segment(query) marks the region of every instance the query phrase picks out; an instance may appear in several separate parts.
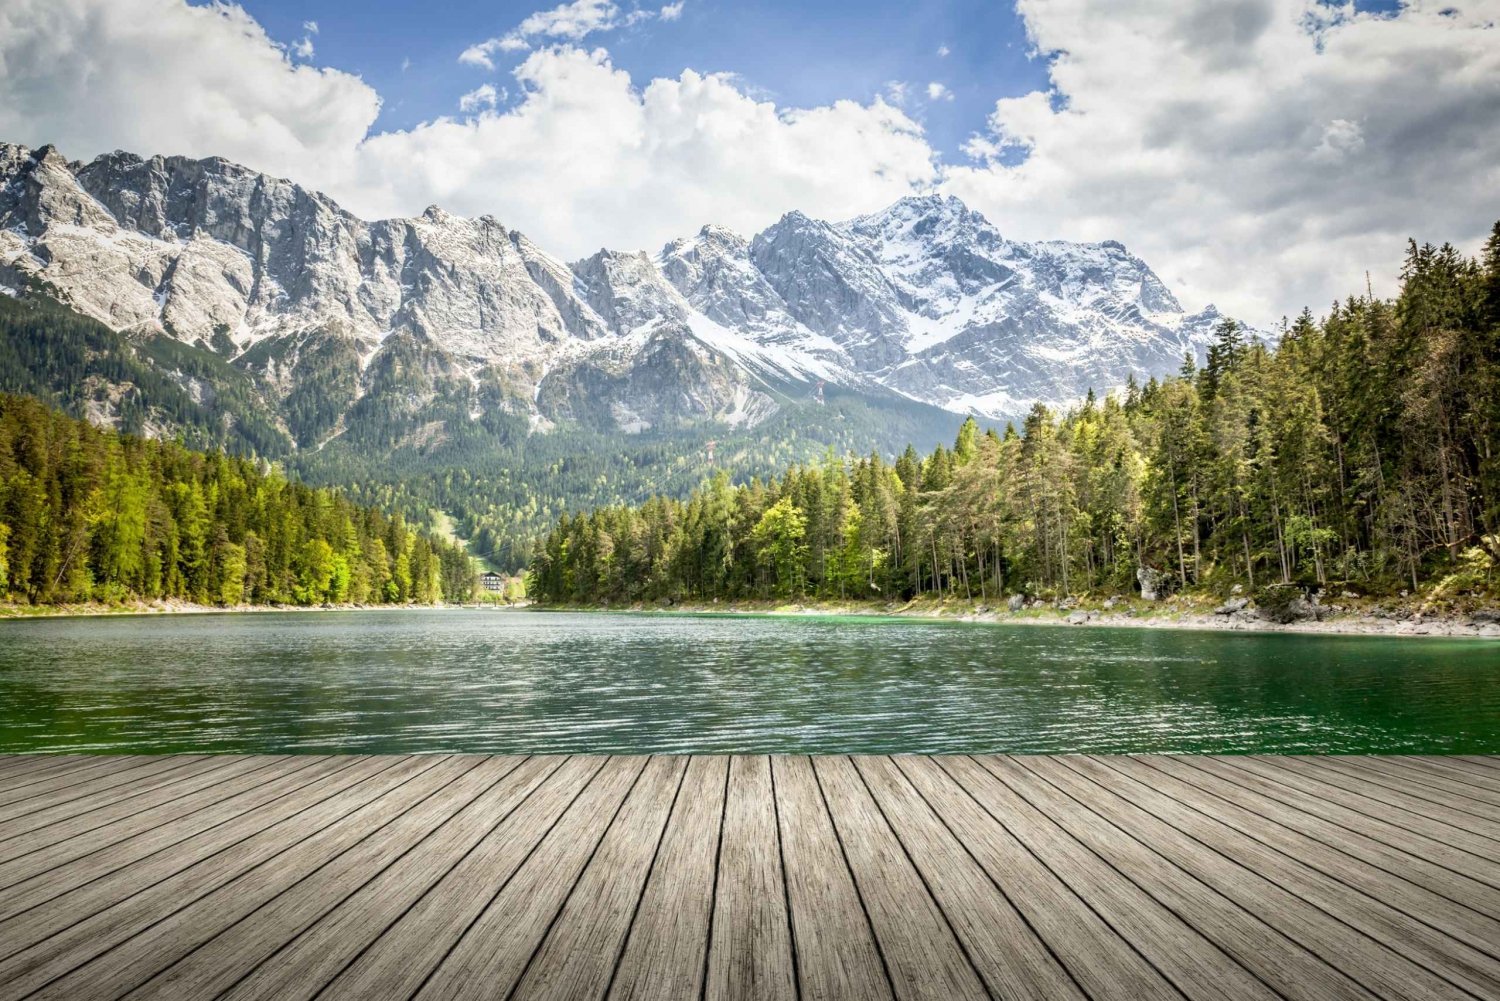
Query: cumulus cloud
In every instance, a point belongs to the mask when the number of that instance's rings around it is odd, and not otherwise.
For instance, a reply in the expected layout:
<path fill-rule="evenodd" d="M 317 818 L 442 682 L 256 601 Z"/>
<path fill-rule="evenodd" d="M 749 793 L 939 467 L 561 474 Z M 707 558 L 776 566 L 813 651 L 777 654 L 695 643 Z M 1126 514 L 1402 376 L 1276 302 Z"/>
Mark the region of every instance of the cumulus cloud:
<path fill-rule="evenodd" d="M 1262 322 L 1309 304 L 1316 310 L 1363 286 L 1366 268 L 1378 276 L 1394 275 L 1406 237 L 1453 239 L 1474 248 L 1500 209 L 1500 2 L 1479 0 L 1451 5 L 1409 0 L 1395 15 L 1379 16 L 1310 0 L 1221 0 L 1212 4 L 1168 5 L 1145 0 L 1019 0 L 1034 47 L 1049 56 L 1052 91 L 998 100 L 985 129 L 964 147 L 976 163 L 949 169 L 946 185 L 1016 237 L 1120 238 L 1195 302 L 1210 301 Z"/>
<path fill-rule="evenodd" d="M 933 101 L 943 100 L 951 102 L 954 98 L 952 91 L 944 84 L 940 82 L 934 81 L 928 83 L 926 87 L 926 93 L 929 99 Z"/>
<path fill-rule="evenodd" d="M 643 9 L 624 11 L 612 0 L 574 0 L 551 9 L 531 14 L 509 33 L 472 45 L 460 54 L 459 61 L 493 70 L 495 54 L 527 51 L 535 41 L 553 41 L 578 42 L 592 34 L 629 26 L 657 16 L 664 20 L 674 20 L 680 17 L 685 0 L 663 6 L 657 15 Z"/>
<path fill-rule="evenodd" d="M 8 0 L 0 6 L 0 138 L 35 145 L 52 142 L 73 157 L 116 149 L 232 158 L 284 176 L 321 180 L 327 175 L 321 164 L 343 164 L 362 140 L 381 107 L 377 93 L 354 75 L 295 63 L 244 10 L 229 5 L 191 6 L 176 0 Z"/>
<path fill-rule="evenodd" d="M 615 249 L 652 248 L 712 221 L 745 231 L 760 229 L 794 207 L 822 217 L 843 218 L 886 203 L 938 179 L 934 157 L 918 126 L 897 108 L 880 99 L 865 105 L 847 100 L 814 109 L 785 109 L 747 95 L 730 76 L 685 71 L 677 78 L 658 78 L 640 88 L 601 51 L 561 47 L 535 51 L 514 72 L 522 94 L 511 109 L 465 121 L 439 120 L 409 131 L 372 136 L 361 148 L 358 174 L 343 190 L 367 214 L 405 213 L 434 201 L 462 214 L 492 213 L 560 254 L 583 255 L 606 245 Z"/>
<path fill-rule="evenodd" d="M 951 54 L 951 50 L 945 43 L 937 48 L 936 55 L 940 58 L 945 58 Z"/>
<path fill-rule="evenodd" d="M 501 93 L 494 85 L 486 83 L 460 97 L 459 102 L 460 112 L 469 113 L 487 109 L 493 109 L 501 98 Z"/>
<path fill-rule="evenodd" d="M 680 18 L 684 9 L 685 4 L 685 0 L 678 0 L 678 2 L 665 4 L 658 10 L 658 17 L 663 21 L 674 21 Z"/>

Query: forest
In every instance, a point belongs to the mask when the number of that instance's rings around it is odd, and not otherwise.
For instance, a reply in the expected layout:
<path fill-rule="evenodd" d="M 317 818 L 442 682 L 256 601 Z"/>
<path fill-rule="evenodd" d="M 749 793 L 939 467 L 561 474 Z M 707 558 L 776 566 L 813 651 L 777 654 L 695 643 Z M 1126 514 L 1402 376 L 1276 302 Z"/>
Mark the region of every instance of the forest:
<path fill-rule="evenodd" d="M 472 561 L 461 547 L 409 527 L 399 514 L 389 518 L 332 490 L 310 488 L 268 470 L 262 462 L 97 428 L 32 399 L 0 394 L 0 600 L 33 604 L 178 600 L 208 605 L 273 604 L 318 605 L 326 603 L 421 604 L 469 598 L 476 586 Z"/>
<path fill-rule="evenodd" d="M 1269 346 L 1226 320 L 1201 367 L 1189 356 L 1176 376 L 1139 383 L 1057 414 L 1037 405 L 1019 427 L 983 431 L 971 418 L 952 444 L 922 456 L 912 447 L 896 458 L 837 456 L 737 486 L 720 474 L 683 500 L 662 497 L 560 518 L 534 555 L 529 591 L 543 602 L 587 604 L 669 600 L 770 599 L 905 599 L 932 594 L 984 601 L 1014 594 L 1043 598 L 1131 592 L 1139 569 L 1149 566 L 1179 590 L 1218 593 L 1286 584 L 1373 596 L 1423 592 L 1431 601 L 1495 597 L 1500 589 L 1500 232 L 1500 223 L 1476 260 L 1445 246 L 1409 244 L 1395 299 L 1362 294 L 1336 304 L 1320 321 L 1305 309 Z"/>

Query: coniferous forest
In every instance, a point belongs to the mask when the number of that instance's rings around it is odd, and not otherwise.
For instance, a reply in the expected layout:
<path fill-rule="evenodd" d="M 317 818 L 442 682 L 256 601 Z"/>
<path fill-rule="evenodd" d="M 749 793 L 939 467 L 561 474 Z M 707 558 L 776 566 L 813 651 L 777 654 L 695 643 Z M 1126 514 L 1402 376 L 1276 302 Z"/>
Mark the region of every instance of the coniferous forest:
<path fill-rule="evenodd" d="M 0 599 L 37 604 L 92 601 L 177 600 L 206 604 L 429 603 L 470 597 L 474 586 L 473 563 L 461 547 L 407 527 L 402 518 L 359 507 L 335 491 L 307 487 L 264 470 L 253 460 L 193 451 L 174 443 L 148 440 L 102 429 L 60 413 L 35 400 L 0 394 Z"/>
<path fill-rule="evenodd" d="M 1178 376 L 1139 384 L 1057 415 L 1038 405 L 1019 428 L 983 431 L 970 419 L 953 444 L 922 457 L 911 447 L 891 464 L 877 454 L 791 468 L 776 480 L 735 486 L 722 474 L 683 500 L 664 498 L 562 518 L 539 549 L 532 568 L 531 593 L 544 601 L 571 603 L 736 599 L 905 599 L 928 594 L 989 601 L 1010 593 L 1042 597 L 1129 592 L 1146 566 L 1178 588 L 1221 593 L 1284 584 L 1376 595 L 1423 592 L 1437 600 L 1496 595 L 1500 587 L 1500 234 L 1499 223 L 1477 261 L 1446 246 L 1409 245 L 1397 298 L 1350 297 L 1317 321 L 1309 311 L 1284 326 L 1274 347 L 1249 338 L 1231 321 L 1222 325 L 1202 367 L 1187 358 Z"/>

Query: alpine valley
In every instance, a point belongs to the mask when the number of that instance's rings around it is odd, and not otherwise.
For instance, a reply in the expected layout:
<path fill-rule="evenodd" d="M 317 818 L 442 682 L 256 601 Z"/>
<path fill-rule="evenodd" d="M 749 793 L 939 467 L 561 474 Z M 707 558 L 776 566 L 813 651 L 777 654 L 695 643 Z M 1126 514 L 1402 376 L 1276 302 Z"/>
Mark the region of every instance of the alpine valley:
<path fill-rule="evenodd" d="M 1088 393 L 1177 369 L 1186 353 L 1201 357 L 1222 318 L 1213 307 L 1189 314 L 1152 270 L 1118 243 L 1016 242 L 952 196 L 907 197 L 882 211 L 840 223 L 792 212 L 750 238 L 711 224 L 652 253 L 605 250 L 568 264 L 491 217 L 459 218 L 432 206 L 417 218 L 362 221 L 322 194 L 226 161 L 111 154 L 72 163 L 55 149 L 0 144 L 0 376 L 0 390 L 38 395 L 96 423 L 272 459 L 309 483 L 343 485 L 359 502 L 392 506 L 468 540 L 472 550 L 501 568 L 524 565 L 528 540 L 565 511 L 686 492 L 719 467 L 738 477 L 762 475 L 833 450 L 926 446 L 951 437 L 957 413 L 997 422 L 1021 417 L 1037 402 L 1064 408 Z"/>

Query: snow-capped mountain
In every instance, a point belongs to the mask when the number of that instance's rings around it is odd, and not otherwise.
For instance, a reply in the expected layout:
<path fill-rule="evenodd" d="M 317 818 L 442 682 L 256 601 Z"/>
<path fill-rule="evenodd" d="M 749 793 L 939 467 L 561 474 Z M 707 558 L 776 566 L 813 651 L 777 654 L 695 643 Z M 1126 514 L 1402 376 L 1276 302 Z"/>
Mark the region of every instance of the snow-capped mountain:
<path fill-rule="evenodd" d="M 605 251 L 568 265 L 492 218 L 460 219 L 433 206 L 417 218 L 365 222 L 318 193 L 220 159 L 148 158 L 121 152 L 71 163 L 54 149 L 0 144 L 0 287 L 44 294 L 131 336 L 162 334 L 215 353 L 255 376 L 282 403 L 316 385 L 316 416 L 291 429 L 300 445 L 314 445 L 343 430 L 363 399 L 378 390 L 390 406 L 416 409 L 439 393 L 467 393 L 475 418 L 491 407 L 527 413 L 538 428 L 573 419 L 633 431 L 704 421 L 753 426 L 793 397 L 812 398 L 825 383 L 888 398 L 892 393 L 959 413 L 1013 418 L 1038 400 L 1060 405 L 1138 375 L 1173 370 L 1187 351 L 1202 352 L 1218 313 L 1188 314 L 1153 272 L 1119 244 L 1016 243 L 953 197 L 913 197 L 871 215 L 833 224 L 792 212 L 750 239 L 712 225 L 653 254 Z"/>

